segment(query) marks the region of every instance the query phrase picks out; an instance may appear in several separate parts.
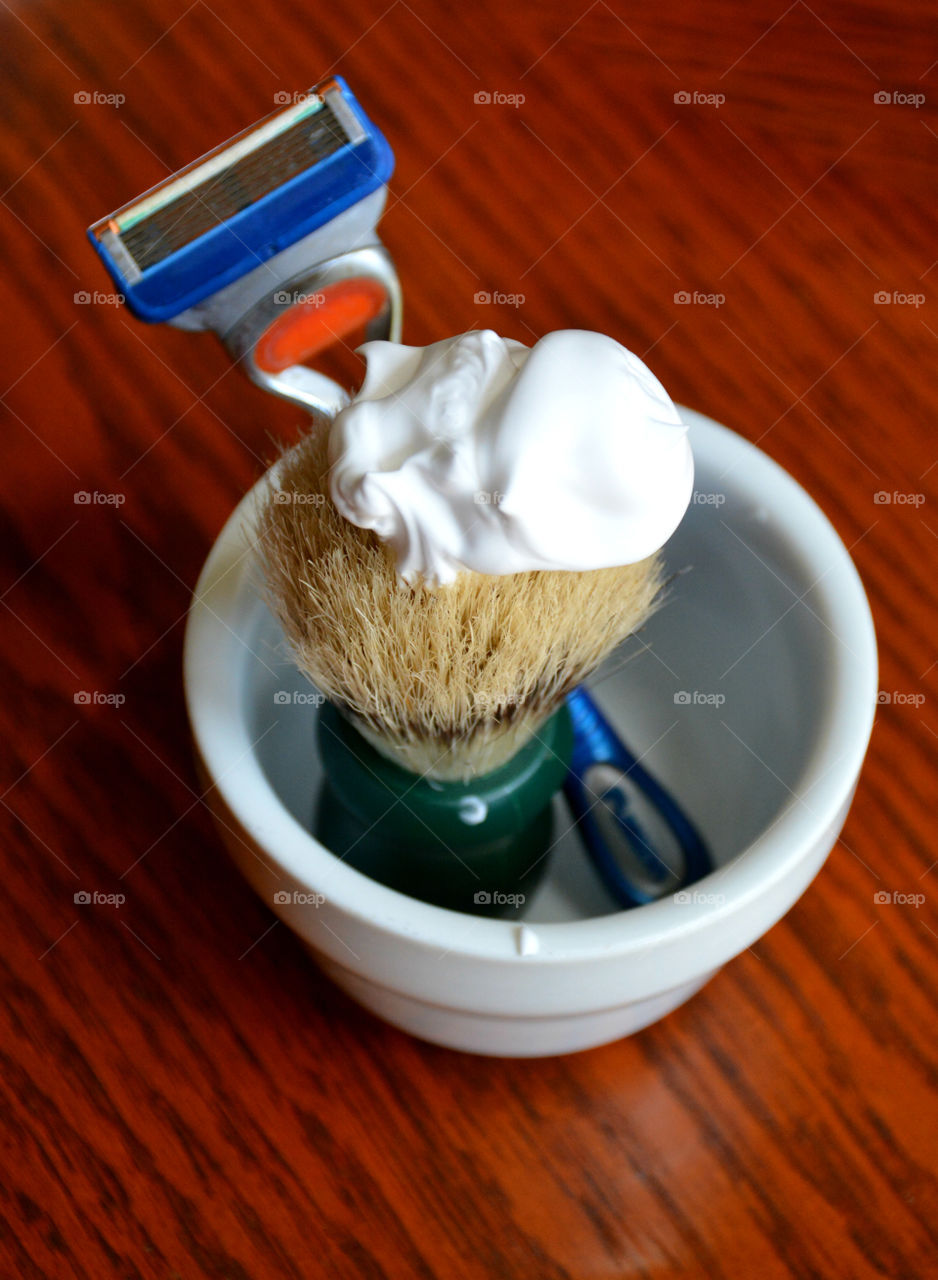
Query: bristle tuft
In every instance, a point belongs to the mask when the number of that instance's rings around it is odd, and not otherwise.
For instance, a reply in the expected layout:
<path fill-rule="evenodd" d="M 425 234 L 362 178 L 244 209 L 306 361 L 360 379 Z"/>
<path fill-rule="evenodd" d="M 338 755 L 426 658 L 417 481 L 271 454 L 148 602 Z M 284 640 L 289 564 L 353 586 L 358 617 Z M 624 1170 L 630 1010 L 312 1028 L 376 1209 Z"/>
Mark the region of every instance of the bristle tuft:
<path fill-rule="evenodd" d="M 325 695 L 349 715 L 366 739 L 405 768 L 424 776 L 465 781 L 505 763 L 530 738 L 560 703 L 624 638 L 641 626 L 653 609 L 662 584 L 662 565 L 657 555 L 635 565 L 586 572 L 538 571 L 496 577 L 466 571 L 444 587 L 409 586 L 398 578 L 392 552 L 376 535 L 351 524 L 337 511 L 328 492 L 327 428 L 318 428 L 284 455 L 260 513 L 257 529 L 269 600 L 301 669 Z"/>

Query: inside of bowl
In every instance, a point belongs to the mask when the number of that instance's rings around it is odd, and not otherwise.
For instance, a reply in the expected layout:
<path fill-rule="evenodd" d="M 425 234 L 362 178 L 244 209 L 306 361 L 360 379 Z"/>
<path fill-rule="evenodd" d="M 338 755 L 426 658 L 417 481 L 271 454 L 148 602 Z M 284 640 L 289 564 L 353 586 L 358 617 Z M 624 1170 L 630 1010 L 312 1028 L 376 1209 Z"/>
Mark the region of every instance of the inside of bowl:
<path fill-rule="evenodd" d="M 621 648 L 589 682 L 594 695 L 633 753 L 676 797 L 700 828 L 720 866 L 738 856 L 771 823 L 797 790 L 818 735 L 836 646 L 824 613 L 822 584 L 816 584 L 788 543 L 779 513 L 755 506 L 743 487 L 699 465 L 695 500 L 666 550 L 671 579 L 664 605 L 641 633 Z M 314 744 L 318 694 L 293 665 L 277 624 L 259 599 L 245 640 L 255 656 L 246 664 L 242 706 L 264 772 L 282 803 L 301 824 L 312 831 L 322 772 Z M 562 796 L 554 799 L 557 839 L 546 876 L 525 906 L 524 917 L 533 922 L 581 920 L 618 911 L 584 853 Z"/>

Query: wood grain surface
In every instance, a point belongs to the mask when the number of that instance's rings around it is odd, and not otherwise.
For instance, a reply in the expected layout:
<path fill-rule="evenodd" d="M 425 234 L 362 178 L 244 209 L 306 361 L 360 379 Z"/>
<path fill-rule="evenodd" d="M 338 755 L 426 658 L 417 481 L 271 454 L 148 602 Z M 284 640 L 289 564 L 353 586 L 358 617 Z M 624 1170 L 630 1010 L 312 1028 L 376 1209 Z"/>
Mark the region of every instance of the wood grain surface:
<path fill-rule="evenodd" d="M 934 224 L 938 88 L 934 15 L 911 0 L 671 3 L 377 0 L 330 6 L 207 0 L 8 0 L 0 5 L 4 122 L 0 142 L 2 468 L 2 969 L 0 1251 L 1 1277 L 439 1278 L 938 1277 L 935 754 L 938 736 L 938 449 L 934 371 L 938 345 Z M 856 559 L 878 621 L 883 698 L 864 775 L 841 843 L 798 906 L 682 1009 L 634 1038 L 580 1055 L 541 1061 L 486 1061 L 427 1046 L 375 1020 L 337 993 L 227 863 L 192 768 L 181 690 L 181 639 L 189 594 L 214 535 L 275 448 L 302 428 L 301 414 L 245 383 L 213 338 L 140 325 L 121 307 L 83 236 L 85 226 L 274 108 L 275 94 L 302 90 L 332 69 L 345 74 L 397 152 L 384 236 L 405 282 L 405 340 L 420 344 L 481 324 L 526 341 L 561 326 L 605 330 L 644 357 L 674 396 L 755 440 L 818 498 Z M 125 894 L 123 906 L 75 905 L 77 890 Z"/>

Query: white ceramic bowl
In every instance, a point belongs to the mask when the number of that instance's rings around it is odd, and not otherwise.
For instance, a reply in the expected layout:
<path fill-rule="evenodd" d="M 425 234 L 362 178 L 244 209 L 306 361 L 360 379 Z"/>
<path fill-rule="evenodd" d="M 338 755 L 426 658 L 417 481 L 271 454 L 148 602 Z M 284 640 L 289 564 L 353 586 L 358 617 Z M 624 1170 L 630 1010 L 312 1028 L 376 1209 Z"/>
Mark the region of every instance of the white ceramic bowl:
<path fill-rule="evenodd" d="M 573 833 L 562 797 L 555 801 L 561 838 L 544 882 L 526 905 L 523 923 L 481 918 L 437 908 L 392 891 L 343 864 L 309 834 L 321 772 L 315 753 L 313 691 L 292 666 L 277 625 L 260 601 L 250 527 L 259 487 L 246 496 L 223 529 L 202 571 L 187 624 L 184 683 L 194 737 L 221 836 L 239 868 L 268 905 L 301 937 L 325 972 L 366 1008 L 419 1037 L 454 1048 L 495 1055 L 536 1056 L 580 1050 L 627 1035 L 667 1014 L 781 918 L 814 877 L 837 839 L 851 800 L 871 731 L 877 690 L 876 644 L 868 603 L 851 559 L 829 522 L 791 477 L 743 438 L 695 413 L 685 410 L 697 464 L 696 497 L 666 552 L 675 577 L 668 601 L 623 658 L 591 684 L 605 711 L 644 764 L 674 791 L 706 836 L 720 866 L 692 889 L 639 909 L 619 911 L 600 886 Z"/>

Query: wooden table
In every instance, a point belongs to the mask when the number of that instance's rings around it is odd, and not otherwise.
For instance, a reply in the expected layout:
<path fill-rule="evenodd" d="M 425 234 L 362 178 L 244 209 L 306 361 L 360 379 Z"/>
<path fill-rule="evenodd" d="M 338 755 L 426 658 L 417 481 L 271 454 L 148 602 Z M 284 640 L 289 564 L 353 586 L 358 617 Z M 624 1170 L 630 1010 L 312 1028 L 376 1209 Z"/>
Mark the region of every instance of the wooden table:
<path fill-rule="evenodd" d="M 912 0 L 845 3 L 578 4 L 361 0 L 355 7 L 154 0 L 145 5 L 10 0 L 0 7 L 5 119 L 2 147 L 3 622 L 3 1164 L 0 1235 L 2 1277 L 576 1277 L 938 1277 L 935 756 L 938 733 L 938 444 L 935 437 L 934 167 L 938 152 L 934 34 Z M 213 339 L 140 325 L 120 306 L 83 237 L 83 227 L 275 107 L 275 94 L 304 89 L 331 68 L 345 73 L 390 139 L 398 160 L 382 234 L 397 260 L 408 300 L 404 339 L 420 344 L 481 324 L 526 341 L 562 326 L 605 330 L 644 357 L 675 397 L 754 439 L 817 497 L 854 555 L 871 597 L 881 641 L 883 706 L 844 840 L 791 914 L 676 1014 L 634 1038 L 577 1056 L 535 1062 L 474 1059 L 417 1042 L 370 1017 L 337 993 L 229 866 L 199 796 L 181 697 L 180 652 L 188 596 L 212 540 L 236 501 L 303 415 L 244 383 Z M 125 894 L 121 906 L 75 905 L 79 890 Z"/>

